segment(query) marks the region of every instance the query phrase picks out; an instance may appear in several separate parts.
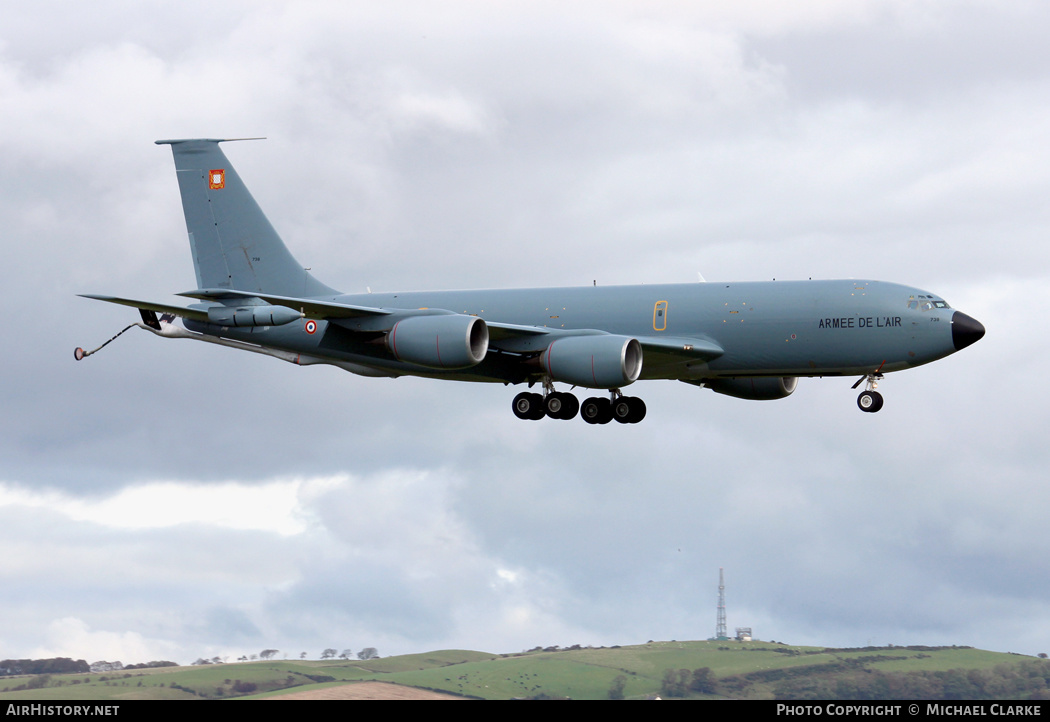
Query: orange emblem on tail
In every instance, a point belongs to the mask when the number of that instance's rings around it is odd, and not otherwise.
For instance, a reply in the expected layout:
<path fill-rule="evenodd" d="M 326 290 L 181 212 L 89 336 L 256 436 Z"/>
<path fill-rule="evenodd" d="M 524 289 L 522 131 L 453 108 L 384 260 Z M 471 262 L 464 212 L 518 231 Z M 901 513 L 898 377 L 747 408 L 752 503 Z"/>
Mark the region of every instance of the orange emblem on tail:
<path fill-rule="evenodd" d="M 225 185 L 225 169 L 214 169 L 209 171 L 209 189 L 223 189 Z"/>

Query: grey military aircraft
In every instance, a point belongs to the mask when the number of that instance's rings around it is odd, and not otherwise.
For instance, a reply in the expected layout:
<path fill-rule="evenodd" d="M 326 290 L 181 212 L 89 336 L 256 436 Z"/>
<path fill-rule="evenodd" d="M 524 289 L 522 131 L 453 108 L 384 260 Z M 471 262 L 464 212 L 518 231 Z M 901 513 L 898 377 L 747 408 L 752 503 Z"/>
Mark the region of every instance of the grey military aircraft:
<path fill-rule="evenodd" d="M 785 281 L 489 290 L 343 294 L 320 282 L 293 257 L 240 178 L 215 139 L 157 140 L 172 148 L 198 288 L 177 295 L 196 300 L 187 307 L 101 295 L 83 296 L 139 309 L 142 328 L 164 338 L 188 338 L 267 355 L 300 365 L 329 364 L 366 377 L 416 376 L 463 381 L 539 385 L 543 393 L 525 391 L 514 396 L 512 410 L 519 419 L 573 419 L 578 413 L 587 424 L 636 423 L 646 415 L 642 399 L 624 395 L 621 390 L 639 380 L 674 379 L 733 397 L 755 400 L 781 399 L 793 393 L 800 377 L 860 376 L 853 388 L 866 384 L 856 403 L 864 412 L 877 412 L 884 404 L 877 387 L 884 374 L 929 363 L 975 343 L 986 333 L 983 325 L 930 292 L 893 283 L 864 280 Z M 554 389 L 557 383 L 600 391 L 581 402 L 571 393 Z M 101 348 L 94 351 L 75 350 L 77 361 Z"/>

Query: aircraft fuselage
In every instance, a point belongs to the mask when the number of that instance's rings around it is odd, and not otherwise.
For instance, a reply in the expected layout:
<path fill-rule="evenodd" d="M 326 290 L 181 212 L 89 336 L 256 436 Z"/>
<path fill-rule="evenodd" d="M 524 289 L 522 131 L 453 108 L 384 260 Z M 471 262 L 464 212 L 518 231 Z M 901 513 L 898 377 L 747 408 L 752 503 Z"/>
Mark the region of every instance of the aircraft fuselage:
<path fill-rule="evenodd" d="M 656 364 L 643 361 L 640 379 L 694 379 L 747 376 L 835 376 L 897 371 L 934 361 L 958 350 L 953 334 L 953 311 L 935 294 L 898 284 L 863 280 L 822 280 L 651 285 L 357 294 L 323 298 L 337 303 L 407 310 L 441 309 L 497 322 L 545 328 L 554 333 L 593 329 L 624 336 L 710 339 L 726 350 L 720 357 L 704 362 L 658 358 Z M 191 330 L 279 348 L 315 357 L 379 367 L 396 374 L 481 381 L 512 382 L 523 380 L 520 371 L 511 369 L 496 355 L 476 366 L 456 372 L 439 371 L 396 360 L 384 347 L 359 339 L 361 332 L 383 330 L 371 319 L 295 323 L 242 329 L 187 322 Z M 534 350 L 522 345 L 521 352 L 542 351 L 550 338 L 536 339 Z"/>

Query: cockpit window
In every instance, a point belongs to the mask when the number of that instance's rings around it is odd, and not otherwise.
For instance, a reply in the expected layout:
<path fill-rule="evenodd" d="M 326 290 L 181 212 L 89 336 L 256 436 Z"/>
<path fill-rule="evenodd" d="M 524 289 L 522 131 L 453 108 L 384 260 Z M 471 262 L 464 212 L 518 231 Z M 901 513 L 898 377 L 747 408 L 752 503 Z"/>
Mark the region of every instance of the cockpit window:
<path fill-rule="evenodd" d="M 928 296 L 919 295 L 910 297 L 908 303 L 908 308 L 913 310 L 917 308 L 923 311 L 928 311 L 934 309 L 947 309 L 951 307 L 945 301 Z"/>

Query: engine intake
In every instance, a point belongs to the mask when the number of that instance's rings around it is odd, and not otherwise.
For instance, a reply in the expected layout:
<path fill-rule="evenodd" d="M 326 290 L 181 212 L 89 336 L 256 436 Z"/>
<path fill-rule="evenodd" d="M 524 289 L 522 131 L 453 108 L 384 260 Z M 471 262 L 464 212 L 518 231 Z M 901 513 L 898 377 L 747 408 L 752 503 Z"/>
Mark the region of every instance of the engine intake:
<path fill-rule="evenodd" d="M 398 321 L 386 335 L 386 347 L 398 360 L 436 369 L 462 369 L 477 365 L 485 358 L 488 349 L 489 335 L 487 326 L 481 318 L 460 314 L 413 316 Z"/>
<path fill-rule="evenodd" d="M 560 338 L 551 343 L 541 357 L 543 367 L 553 380 L 589 388 L 616 388 L 630 384 L 639 378 L 642 368 L 643 355 L 641 346 L 637 339 L 615 335 L 589 335 Z"/>

